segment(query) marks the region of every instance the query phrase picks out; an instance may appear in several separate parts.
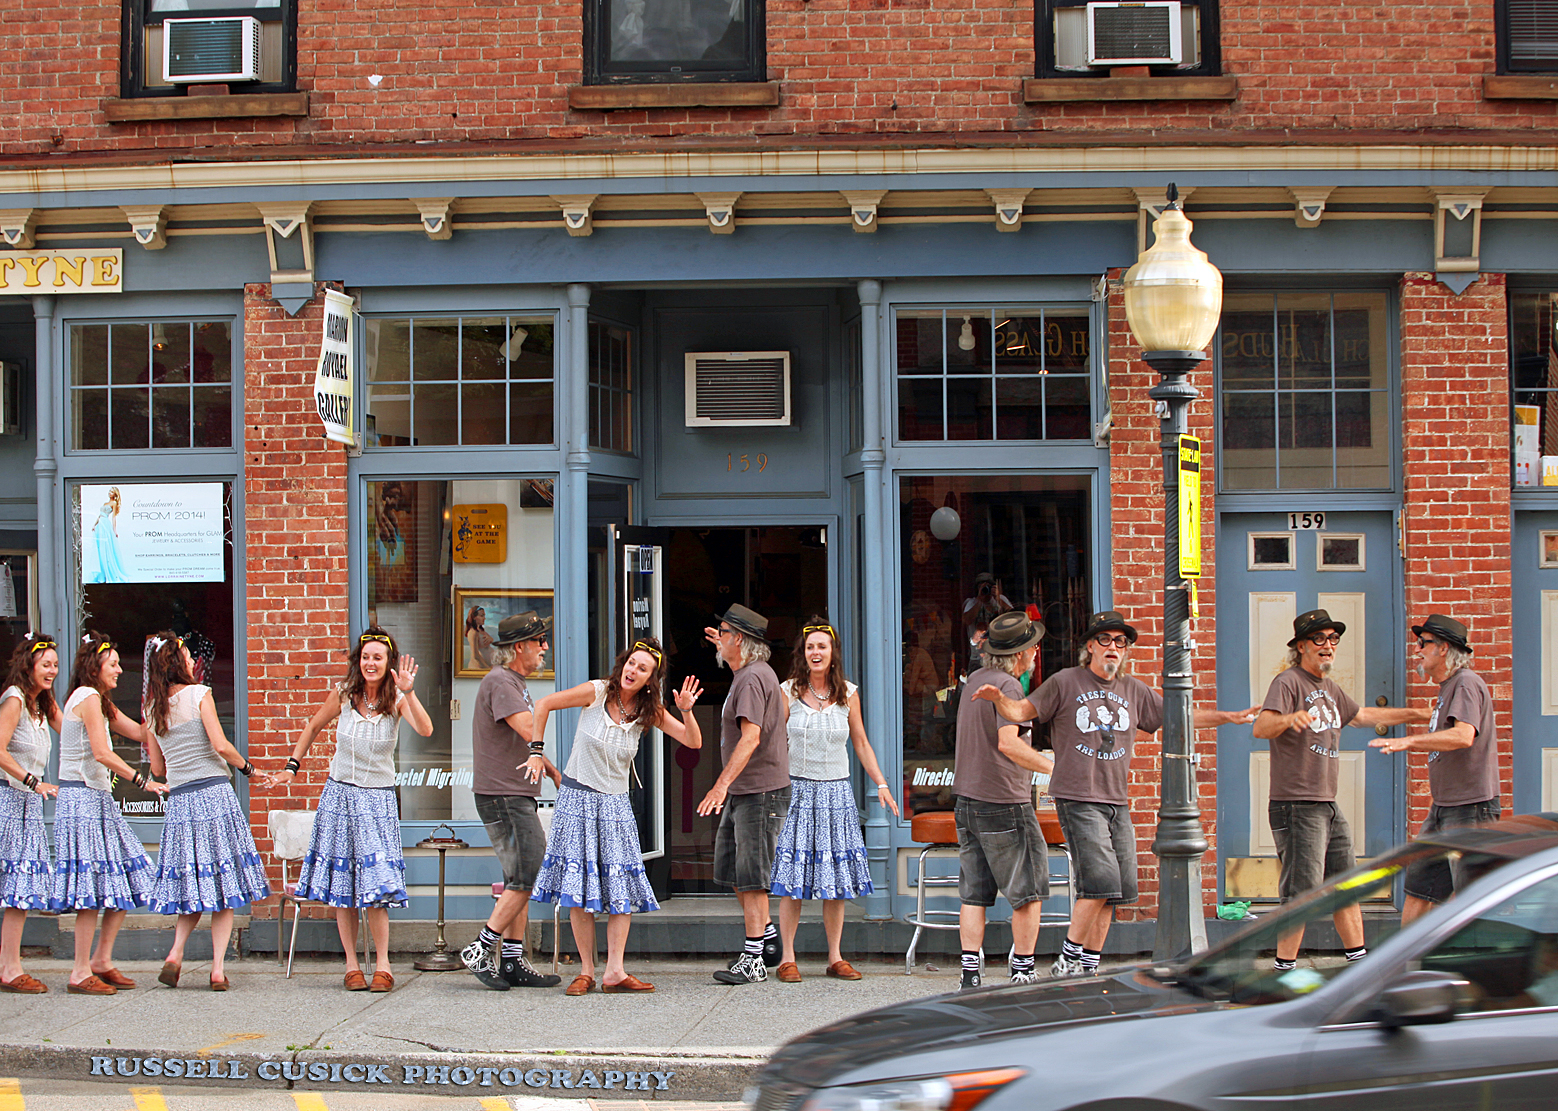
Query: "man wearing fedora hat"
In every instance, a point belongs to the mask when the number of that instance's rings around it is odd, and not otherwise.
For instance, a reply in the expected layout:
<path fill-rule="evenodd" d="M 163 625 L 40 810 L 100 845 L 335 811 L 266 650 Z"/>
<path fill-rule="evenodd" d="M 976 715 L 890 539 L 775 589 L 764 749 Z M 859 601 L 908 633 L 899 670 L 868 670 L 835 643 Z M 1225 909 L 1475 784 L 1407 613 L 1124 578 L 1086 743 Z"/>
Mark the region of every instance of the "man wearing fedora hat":
<path fill-rule="evenodd" d="M 472 716 L 473 788 L 476 810 L 485 826 L 503 873 L 504 889 L 480 935 L 461 951 L 462 962 L 483 985 L 506 992 L 511 986 L 548 987 L 560 983 L 558 975 L 542 975 L 525 959 L 523 946 L 530 893 L 545 854 L 546 841 L 536 810 L 541 783 L 529 782 L 521 769 L 533 751 L 533 702 L 523 677 L 538 670 L 547 649 L 552 620 L 529 611 L 503 619 L 489 650 L 495 664 L 479 685 Z M 559 781 L 557 769 L 543 756 L 547 774 Z"/>
<path fill-rule="evenodd" d="M 1428 769 L 1432 803 L 1418 836 L 1449 828 L 1488 824 L 1499 820 L 1501 811 L 1496 729 L 1491 696 L 1485 681 L 1469 667 L 1472 651 L 1464 623 L 1443 614 L 1432 614 L 1419 625 L 1411 626 L 1417 640 L 1418 674 L 1439 684 L 1439 693 L 1426 733 L 1396 738 L 1376 738 L 1369 743 L 1385 752 L 1418 751 L 1430 753 Z M 1451 867 L 1442 861 L 1410 867 L 1406 875 L 1403 926 L 1449 898 L 1457 884 Z"/>
<path fill-rule="evenodd" d="M 769 881 L 780 833 L 789 809 L 791 788 L 787 731 L 788 705 L 769 662 L 768 619 L 743 605 L 732 604 L 718 620 L 718 627 L 705 628 L 706 638 L 716 647 L 720 664 L 730 668 L 734 676 L 721 713 L 721 773 L 698 807 L 700 816 L 721 813 L 714 853 L 714 882 L 734 889 L 743 915 L 746 936 L 743 951 L 725 968 L 712 973 L 719 983 L 742 984 L 767 980 L 766 969 L 778 965 L 782 948 L 769 911 Z"/>
<path fill-rule="evenodd" d="M 1329 675 L 1346 624 L 1332 619 L 1325 609 L 1301 613 L 1294 621 L 1286 668 L 1273 679 L 1253 729 L 1254 738 L 1270 741 L 1270 783 L 1268 816 L 1280 863 L 1279 896 L 1285 901 L 1354 866 L 1354 852 L 1350 827 L 1335 801 L 1339 776 L 1340 730 L 1347 726 L 1392 726 L 1428 720 L 1428 712 L 1406 708 L 1360 707 Z M 1366 954 L 1361 909 L 1355 904 L 1337 912 L 1333 919 L 1348 961 L 1356 961 Z M 1274 968 L 1283 972 L 1294 968 L 1303 937 L 1302 929 L 1279 939 Z"/>
<path fill-rule="evenodd" d="M 1085 631 L 1079 666 L 1058 671 L 1026 699 L 999 694 L 993 687 L 981 688 L 975 697 L 993 700 L 1002 717 L 1015 721 L 1035 720 L 1050 723 L 1054 768 L 1049 787 L 1071 856 L 1074 903 L 1066 940 L 1050 971 L 1055 978 L 1095 974 L 1117 905 L 1133 903 L 1138 897 L 1136 836 L 1129 805 L 1129 772 L 1135 732 L 1155 733 L 1162 725 L 1162 696 L 1124 671 L 1138 633 L 1117 610 L 1093 614 Z M 1196 709 L 1195 729 L 1254 720 L 1255 707 L 1231 711 Z"/>
<path fill-rule="evenodd" d="M 1003 894 L 1012 907 L 1013 947 L 1009 971 L 1012 982 L 1028 982 L 1038 978 L 1033 964 L 1043 899 L 1050 893 L 1047 849 L 1033 806 L 1032 773 L 1051 771 L 1051 759 L 1022 740 L 1017 725 L 1000 719 L 989 701 L 974 698 L 975 691 L 989 688 L 1015 700 L 1023 697 L 1020 677 L 1032 668 L 1045 627 L 1018 610 L 993 617 L 978 650 L 982 664 L 964 684 L 957 712 L 954 784 L 954 813 L 959 845 L 959 929 L 962 953 L 962 988 L 981 987 L 980 955 L 988 908 Z"/>

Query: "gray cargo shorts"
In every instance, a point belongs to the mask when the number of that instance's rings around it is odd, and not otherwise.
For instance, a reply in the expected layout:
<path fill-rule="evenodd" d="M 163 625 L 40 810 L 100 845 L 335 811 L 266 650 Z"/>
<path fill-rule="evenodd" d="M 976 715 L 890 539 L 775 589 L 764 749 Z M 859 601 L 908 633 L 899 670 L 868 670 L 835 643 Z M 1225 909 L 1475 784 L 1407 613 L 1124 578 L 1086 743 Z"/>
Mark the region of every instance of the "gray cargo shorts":
<path fill-rule="evenodd" d="M 1280 863 L 1279 895 L 1285 901 L 1321 885 L 1324 881 L 1351 869 L 1356 864 L 1349 824 L 1335 802 L 1274 800 L 1268 803 L 1268 816 Z"/>
<path fill-rule="evenodd" d="M 958 796 L 954 810 L 959 846 L 959 896 L 963 905 L 993 907 L 998 893 L 1004 895 L 1014 909 L 1049 896 L 1049 874 L 1046 845 L 1032 805 L 991 803 Z"/>
<path fill-rule="evenodd" d="M 528 893 L 532 889 L 545 855 L 546 839 L 537 814 L 537 799 L 526 796 L 499 796 L 476 794 L 474 798 L 478 815 L 483 822 L 502 871 L 506 890 Z"/>
<path fill-rule="evenodd" d="M 715 841 L 713 878 L 715 883 L 741 891 L 768 891 L 779 836 L 789 809 L 791 788 L 786 786 L 773 791 L 739 795 L 727 795 Z"/>

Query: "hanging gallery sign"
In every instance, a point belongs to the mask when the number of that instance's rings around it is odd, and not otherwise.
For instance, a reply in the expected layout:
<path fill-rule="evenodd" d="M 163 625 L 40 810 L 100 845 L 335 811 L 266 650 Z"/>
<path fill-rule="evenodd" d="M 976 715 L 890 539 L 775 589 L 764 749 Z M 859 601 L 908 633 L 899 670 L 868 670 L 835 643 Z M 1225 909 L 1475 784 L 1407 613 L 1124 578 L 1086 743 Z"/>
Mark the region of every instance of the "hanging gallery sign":
<path fill-rule="evenodd" d="M 225 580 L 223 483 L 160 483 L 81 486 L 79 569 L 82 583 L 221 582 Z"/>
<path fill-rule="evenodd" d="M 352 331 L 354 303 L 352 297 L 328 288 L 324 293 L 324 316 L 319 359 L 316 370 L 315 392 L 316 406 L 328 440 L 356 447 L 356 438 L 353 426 L 354 412 L 354 389 L 357 375 L 353 351 Z"/>

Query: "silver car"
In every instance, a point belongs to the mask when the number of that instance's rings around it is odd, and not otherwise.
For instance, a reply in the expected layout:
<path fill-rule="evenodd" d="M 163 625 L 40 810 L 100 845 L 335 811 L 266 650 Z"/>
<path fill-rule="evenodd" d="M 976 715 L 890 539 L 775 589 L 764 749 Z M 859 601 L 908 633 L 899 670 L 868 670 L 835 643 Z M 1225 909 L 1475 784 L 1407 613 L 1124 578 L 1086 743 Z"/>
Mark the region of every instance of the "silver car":
<path fill-rule="evenodd" d="M 851 1017 L 795 1039 L 776 1052 L 747 1098 L 756 1111 L 1158 1111 L 1273 1108 L 1379 1111 L 1389 1108 L 1513 1111 L 1558 1109 L 1558 815 L 1513 818 L 1490 827 L 1447 831 L 1394 850 L 1254 922 L 1218 946 L 1179 963 L 1141 966 L 1094 978 L 1048 981 L 933 997 Z M 1302 925 L 1320 926 L 1345 904 L 1386 900 L 1409 865 L 1436 859 L 1452 864 L 1460 888 L 1455 898 L 1382 941 L 1360 962 L 1325 957 L 1283 974 L 1271 966 L 1277 938 Z"/>

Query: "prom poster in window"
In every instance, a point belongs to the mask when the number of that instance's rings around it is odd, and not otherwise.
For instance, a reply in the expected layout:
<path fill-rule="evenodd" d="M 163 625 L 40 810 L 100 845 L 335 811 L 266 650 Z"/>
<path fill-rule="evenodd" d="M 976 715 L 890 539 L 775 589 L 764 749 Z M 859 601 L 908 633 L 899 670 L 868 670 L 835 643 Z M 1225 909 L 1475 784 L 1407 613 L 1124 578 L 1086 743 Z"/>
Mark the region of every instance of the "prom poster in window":
<path fill-rule="evenodd" d="M 224 582 L 224 538 L 223 483 L 100 484 L 84 484 L 80 487 L 81 539 L 79 550 L 82 583 Z"/>
<path fill-rule="evenodd" d="M 418 601 L 418 580 L 417 486 L 414 482 L 385 481 L 369 484 L 371 522 L 368 560 L 370 595 L 376 603 L 412 603 Z"/>

